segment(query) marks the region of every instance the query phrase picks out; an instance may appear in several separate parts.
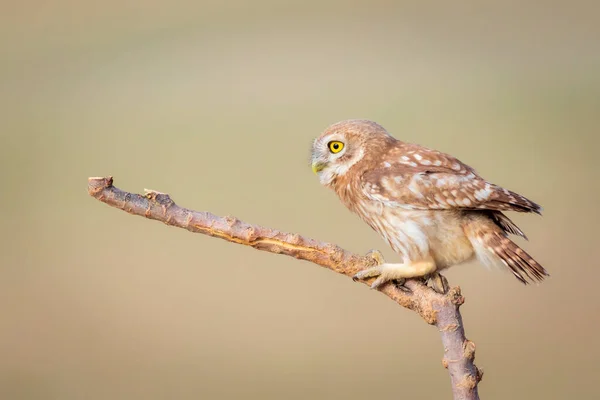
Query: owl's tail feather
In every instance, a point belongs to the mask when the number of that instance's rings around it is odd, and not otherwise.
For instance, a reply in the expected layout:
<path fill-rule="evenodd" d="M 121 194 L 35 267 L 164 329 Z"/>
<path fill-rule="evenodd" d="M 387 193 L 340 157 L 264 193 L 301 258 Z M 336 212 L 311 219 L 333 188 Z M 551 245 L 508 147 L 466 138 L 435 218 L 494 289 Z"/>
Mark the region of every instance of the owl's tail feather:
<path fill-rule="evenodd" d="M 524 239 L 528 240 L 528 239 L 524 232 L 507 216 L 500 211 L 490 210 L 486 210 L 487 214 L 504 232 L 512 234 L 523 237 Z"/>
<path fill-rule="evenodd" d="M 482 241 L 485 248 L 494 255 L 499 258 L 502 263 L 507 266 L 518 280 L 525 284 L 529 281 L 536 282 L 541 282 L 549 274 L 535 259 L 500 232 L 490 232 L 485 234 Z"/>

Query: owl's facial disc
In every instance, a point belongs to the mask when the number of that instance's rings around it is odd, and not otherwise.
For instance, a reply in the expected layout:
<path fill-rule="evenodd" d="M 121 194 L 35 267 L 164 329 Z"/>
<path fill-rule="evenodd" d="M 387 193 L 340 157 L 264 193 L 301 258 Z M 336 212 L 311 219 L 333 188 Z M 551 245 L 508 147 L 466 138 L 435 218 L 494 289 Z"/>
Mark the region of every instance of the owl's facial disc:
<path fill-rule="evenodd" d="M 323 137 L 316 140 L 313 146 L 312 161 L 312 170 L 317 175 L 338 159 L 344 155 L 347 150 L 346 148 L 345 139 L 337 135 L 331 135 L 328 137 Z"/>
<path fill-rule="evenodd" d="M 349 169 L 353 165 L 362 157 L 362 152 L 357 150 L 355 143 L 344 134 L 335 132 L 335 133 L 324 135 L 316 140 L 313 145 L 312 158 L 312 168 L 314 173 L 318 175 L 322 184 L 329 185 L 336 177 L 344 175 Z"/>

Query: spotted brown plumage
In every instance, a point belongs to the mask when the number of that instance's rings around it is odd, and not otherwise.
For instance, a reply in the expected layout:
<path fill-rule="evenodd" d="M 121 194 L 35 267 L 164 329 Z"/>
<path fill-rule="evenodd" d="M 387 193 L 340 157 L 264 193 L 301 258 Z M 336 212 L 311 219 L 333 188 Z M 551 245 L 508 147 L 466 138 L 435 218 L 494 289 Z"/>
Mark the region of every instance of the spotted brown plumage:
<path fill-rule="evenodd" d="M 503 264 L 522 282 L 543 280 L 548 274 L 535 260 L 508 238 L 508 234 L 526 236 L 503 212 L 512 211 L 541 214 L 541 207 L 525 197 L 482 179 L 474 169 L 451 156 L 422 146 L 403 142 L 394 138 L 381 126 L 371 121 L 361 120 L 350 120 L 337 123 L 329 127 L 314 141 L 312 154 L 313 170 L 317 173 L 322 184 L 334 190 L 344 204 L 381 235 L 404 260 L 401 264 L 383 264 L 357 274 L 357 278 L 378 277 L 373 286 L 378 286 L 390 280 L 429 275 L 476 257 L 486 264 Z"/>

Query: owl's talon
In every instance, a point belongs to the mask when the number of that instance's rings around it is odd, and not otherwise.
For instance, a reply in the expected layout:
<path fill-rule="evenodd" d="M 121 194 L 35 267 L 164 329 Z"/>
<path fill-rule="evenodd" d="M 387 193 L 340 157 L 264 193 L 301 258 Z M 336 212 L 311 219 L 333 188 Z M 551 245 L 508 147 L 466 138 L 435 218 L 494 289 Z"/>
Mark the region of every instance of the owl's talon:
<path fill-rule="evenodd" d="M 385 284 L 390 282 L 394 283 L 397 288 L 406 293 L 412 293 L 412 292 L 408 287 L 404 286 L 405 281 L 407 280 L 403 278 L 399 279 L 392 279 L 390 280 L 382 275 L 372 283 L 370 287 L 372 289 L 377 289 Z"/>
<path fill-rule="evenodd" d="M 412 293 L 412 290 L 406 286 L 405 285 L 406 279 L 395 279 L 394 282 L 397 288 L 404 292 L 409 294 Z"/>
<path fill-rule="evenodd" d="M 430 285 L 431 283 L 431 288 L 438 293 L 442 294 L 446 294 L 448 292 L 449 288 L 449 284 L 447 280 L 444 276 L 437 272 L 433 272 L 435 273 L 430 274 L 429 279 Z"/>
<path fill-rule="evenodd" d="M 371 285 L 370 288 L 373 289 L 377 289 L 381 286 L 386 283 L 385 277 L 381 276 L 375 280 Z"/>

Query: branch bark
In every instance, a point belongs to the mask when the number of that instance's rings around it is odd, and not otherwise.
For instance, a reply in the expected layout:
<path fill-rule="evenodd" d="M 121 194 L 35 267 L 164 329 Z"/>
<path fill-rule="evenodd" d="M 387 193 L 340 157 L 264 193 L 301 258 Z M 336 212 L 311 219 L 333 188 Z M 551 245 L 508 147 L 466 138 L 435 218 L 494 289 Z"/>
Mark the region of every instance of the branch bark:
<path fill-rule="evenodd" d="M 290 256 L 315 263 L 338 273 L 351 277 L 360 270 L 376 264 L 377 258 L 371 255 L 362 256 L 351 253 L 336 245 L 243 222 L 234 217 L 220 217 L 207 212 L 200 212 L 180 207 L 167 194 L 148 190 L 145 195 L 129 193 L 114 187 L 112 177 L 93 177 L 88 179 L 88 193 L 99 201 L 132 214 L 160 221 L 166 224 L 215 237 L 261 250 Z M 444 349 L 443 366 L 449 370 L 454 400 L 470 400 L 479 399 L 477 387 L 484 373 L 474 365 L 475 351 L 474 343 L 466 339 L 461 315 L 458 308 L 465 302 L 459 287 L 453 287 L 445 294 L 439 294 L 419 280 L 408 280 L 405 285 L 411 292 L 406 292 L 391 284 L 385 285 L 378 290 L 400 305 L 417 313 L 429 324 L 436 326 L 440 333 Z M 371 279 L 361 283 L 370 284 Z"/>

